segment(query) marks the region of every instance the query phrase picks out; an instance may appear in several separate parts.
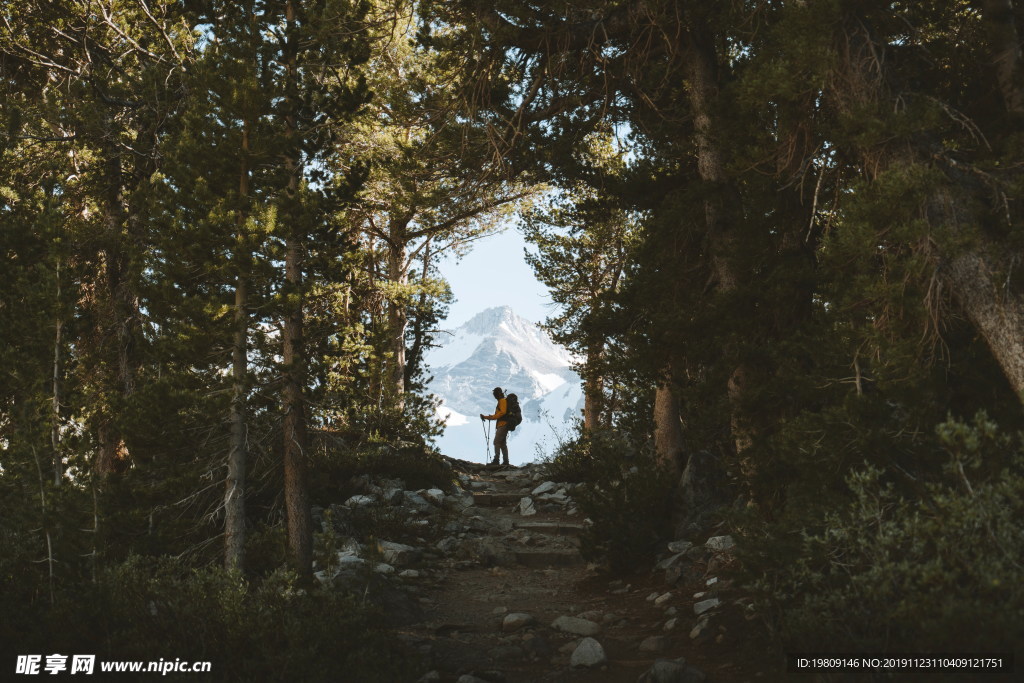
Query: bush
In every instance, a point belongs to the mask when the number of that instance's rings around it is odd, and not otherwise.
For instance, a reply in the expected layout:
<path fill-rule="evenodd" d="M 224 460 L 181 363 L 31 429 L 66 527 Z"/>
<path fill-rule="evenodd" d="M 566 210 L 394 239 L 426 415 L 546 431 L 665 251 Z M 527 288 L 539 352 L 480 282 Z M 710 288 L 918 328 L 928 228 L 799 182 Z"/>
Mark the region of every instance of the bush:
<path fill-rule="evenodd" d="M 604 561 L 613 572 L 620 573 L 634 569 L 652 559 L 662 541 L 670 536 L 671 528 L 671 505 L 674 480 L 663 475 L 649 449 L 638 445 L 626 436 L 608 431 L 584 434 L 560 446 L 551 460 L 544 464 L 545 477 L 557 481 L 583 482 L 585 486 L 576 489 L 573 494 L 583 514 L 594 523 L 581 536 L 581 552 L 586 559 Z"/>
<path fill-rule="evenodd" d="M 293 574 L 280 570 L 258 584 L 218 568 L 191 569 L 175 559 L 133 557 L 102 572 L 94 586 L 83 587 L 76 595 L 64 595 L 54 610 L 23 617 L 37 628 L 21 637 L 15 647 L 23 653 L 96 653 L 97 660 L 210 661 L 213 669 L 209 677 L 181 673 L 178 680 L 257 681 L 334 681 L 338 680 L 381 681 L 411 680 L 413 672 L 398 651 L 380 616 L 351 597 L 321 588 L 298 590 Z"/>
<path fill-rule="evenodd" d="M 364 442 L 353 444 L 329 435 L 321 435 L 311 457 L 310 470 L 317 472 L 317 477 L 311 482 L 313 499 L 321 503 L 339 502 L 358 492 L 353 482 L 354 477 L 368 475 L 372 478 L 400 479 L 408 490 L 437 487 L 448 493 L 453 493 L 456 477 L 448 461 L 435 451 L 421 445 L 405 442 L 388 443 Z"/>
<path fill-rule="evenodd" d="M 869 466 L 847 478 L 854 500 L 845 510 L 827 515 L 823 531 L 803 533 L 794 562 L 781 564 L 757 584 L 785 646 L 793 650 L 951 652 L 1011 651 L 1024 640 L 1024 584 L 1020 580 L 1024 557 L 1024 538 L 1020 522 L 1024 515 L 1024 452 L 1000 434 L 981 414 L 972 425 L 949 421 L 936 429 L 949 457 L 943 480 L 921 485 L 921 494 L 912 500 L 901 496 L 878 468 Z M 1008 463 L 988 476 L 971 477 L 992 461 Z"/>

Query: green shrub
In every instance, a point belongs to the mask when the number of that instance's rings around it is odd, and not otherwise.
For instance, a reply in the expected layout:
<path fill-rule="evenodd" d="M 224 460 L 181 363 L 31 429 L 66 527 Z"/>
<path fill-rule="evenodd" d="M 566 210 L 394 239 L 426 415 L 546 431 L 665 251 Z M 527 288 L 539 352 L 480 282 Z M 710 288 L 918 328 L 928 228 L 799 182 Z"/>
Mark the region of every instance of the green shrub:
<path fill-rule="evenodd" d="M 613 572 L 620 573 L 631 570 L 649 561 L 655 554 L 661 541 L 668 537 L 671 531 L 671 503 L 674 480 L 662 474 L 649 448 L 639 446 L 627 436 L 609 431 L 585 434 L 560 446 L 551 460 L 544 465 L 545 476 L 556 481 L 582 482 L 586 485 L 576 489 L 573 494 L 582 513 L 594 523 L 581 536 L 581 552 L 586 559 L 605 562 Z"/>
<path fill-rule="evenodd" d="M 776 550 L 794 553 L 796 560 L 781 564 L 755 585 L 762 591 L 769 614 L 787 648 L 795 650 L 935 652 L 1011 651 L 1024 641 L 1024 537 L 1020 520 L 1024 518 L 1024 451 L 999 434 L 994 425 L 980 414 L 972 425 L 949 421 L 936 429 L 949 457 L 943 479 L 922 485 L 918 497 L 901 496 L 879 468 L 869 466 L 847 478 L 854 500 L 843 510 L 827 515 L 823 530 L 803 533 L 797 548 Z M 993 472 L 985 463 L 1006 462 L 1005 466 Z"/>
<path fill-rule="evenodd" d="M 62 595 L 55 609 L 23 617 L 36 628 L 19 639 L 17 646 L 22 653 L 95 653 L 99 659 L 158 661 L 201 660 L 212 662 L 211 676 L 180 674 L 177 680 L 256 681 L 381 681 L 412 680 L 411 663 L 396 650 L 394 638 L 385 629 L 381 616 L 351 597 L 325 588 L 298 589 L 294 575 L 280 570 L 259 582 L 249 582 L 237 574 L 217 568 L 192 569 L 175 559 L 133 557 L 101 573 L 95 585 L 82 587 L 73 595 Z"/>

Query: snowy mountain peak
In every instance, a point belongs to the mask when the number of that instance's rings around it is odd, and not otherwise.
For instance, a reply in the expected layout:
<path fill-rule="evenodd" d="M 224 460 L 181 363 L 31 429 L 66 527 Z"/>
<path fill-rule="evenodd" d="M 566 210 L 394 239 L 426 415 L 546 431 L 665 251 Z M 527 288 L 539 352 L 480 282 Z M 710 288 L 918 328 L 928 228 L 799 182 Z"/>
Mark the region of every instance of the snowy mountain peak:
<path fill-rule="evenodd" d="M 460 448 L 458 435 L 466 430 L 475 448 L 480 440 L 479 428 L 470 424 L 478 413 L 492 413 L 494 408 L 492 389 L 498 385 L 508 393 L 517 393 L 523 409 L 524 422 L 516 432 L 525 438 L 532 429 L 534 443 L 543 431 L 550 433 L 551 423 L 563 424 L 579 414 L 581 399 L 580 379 L 571 366 L 573 358 L 569 352 L 553 343 L 546 333 L 536 325 L 518 315 L 509 306 L 497 306 L 480 312 L 458 328 L 443 332 L 437 340 L 439 347 L 431 350 L 426 359 L 434 378 L 428 389 L 442 399 L 441 413 L 449 427 L 440 441 L 441 449 L 458 458 Z M 531 444 L 528 455 L 532 457 L 534 448 Z M 521 444 L 528 439 L 516 437 Z"/>

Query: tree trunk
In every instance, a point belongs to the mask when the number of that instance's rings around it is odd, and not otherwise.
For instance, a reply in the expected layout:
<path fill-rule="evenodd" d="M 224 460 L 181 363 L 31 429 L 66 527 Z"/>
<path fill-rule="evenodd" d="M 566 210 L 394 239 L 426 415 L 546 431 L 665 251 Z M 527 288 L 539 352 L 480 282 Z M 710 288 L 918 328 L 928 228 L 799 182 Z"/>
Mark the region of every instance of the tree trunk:
<path fill-rule="evenodd" d="M 237 220 L 237 246 L 235 258 L 237 268 L 234 309 L 234 333 L 232 351 L 232 399 L 230 407 L 230 438 L 225 489 L 225 568 L 244 570 L 244 548 L 246 531 L 245 502 L 247 458 L 247 405 L 248 301 L 249 269 L 251 257 L 248 244 L 247 231 L 249 184 L 249 159 L 248 122 L 244 122 L 242 131 L 241 160 Z"/>
<path fill-rule="evenodd" d="M 1005 105 L 1012 117 L 1024 117 L 1024 75 L 1022 67 L 1021 39 L 1015 21 L 1013 0 L 982 0 L 981 4 L 992 54 L 992 60 L 996 76 Z"/>
<path fill-rule="evenodd" d="M 405 336 L 408 323 L 407 306 L 408 270 L 405 234 L 405 223 L 399 219 L 392 223 L 388 243 L 388 276 L 392 294 L 388 302 L 388 325 L 392 358 L 387 380 L 389 391 L 392 395 L 392 406 L 399 411 L 404 409 L 406 354 Z"/>
<path fill-rule="evenodd" d="M 312 581 L 312 521 L 308 487 L 307 442 L 307 423 L 304 390 L 306 383 L 306 364 L 303 335 L 304 313 L 303 307 L 304 229 L 301 217 L 293 205 L 298 201 L 300 175 L 296 112 L 300 105 L 295 91 L 297 77 L 295 52 L 298 46 L 287 44 L 286 51 L 288 112 L 285 118 L 289 152 L 286 164 L 288 175 L 287 197 L 291 208 L 285 243 L 285 267 L 287 302 L 283 332 L 283 360 L 285 371 L 283 398 L 284 420 L 284 479 L 290 562 L 304 583 Z M 286 6 L 287 35 L 294 41 L 295 5 L 290 0 Z"/>
<path fill-rule="evenodd" d="M 603 343 L 598 340 L 591 340 L 587 350 L 586 369 L 584 383 L 584 430 L 589 431 L 602 427 L 602 417 L 604 410 L 604 378 L 602 373 L 603 351 Z"/>
<path fill-rule="evenodd" d="M 64 361 L 62 343 L 63 323 L 61 317 L 61 304 L 60 263 L 58 259 L 56 270 L 58 311 L 55 322 L 52 389 L 51 429 L 52 464 L 55 487 L 60 487 L 63 477 L 63 462 L 61 448 L 61 435 L 60 431 L 63 375 L 64 369 Z"/>
<path fill-rule="evenodd" d="M 684 445 L 679 402 L 672 388 L 672 372 L 670 367 L 656 389 L 654 405 L 654 418 L 655 426 L 654 439 L 655 451 L 658 463 L 667 470 L 672 480 L 677 481 L 681 473 Z"/>
<path fill-rule="evenodd" d="M 687 89 L 693 120 L 699 177 L 711 187 L 712 196 L 705 201 L 706 226 L 718 294 L 730 294 L 739 288 L 740 278 L 736 264 L 736 251 L 738 244 L 736 233 L 738 220 L 735 212 L 740 204 L 739 196 L 728 175 L 717 137 L 714 114 L 719 94 L 716 57 L 708 28 L 699 24 L 690 30 L 686 45 L 686 61 Z M 740 460 L 753 441 L 753 436 L 745 420 L 743 405 L 750 373 L 740 362 L 730 376 L 726 389 L 731 411 L 730 423 L 735 450 Z M 746 469 L 752 469 L 752 464 L 748 463 Z"/>

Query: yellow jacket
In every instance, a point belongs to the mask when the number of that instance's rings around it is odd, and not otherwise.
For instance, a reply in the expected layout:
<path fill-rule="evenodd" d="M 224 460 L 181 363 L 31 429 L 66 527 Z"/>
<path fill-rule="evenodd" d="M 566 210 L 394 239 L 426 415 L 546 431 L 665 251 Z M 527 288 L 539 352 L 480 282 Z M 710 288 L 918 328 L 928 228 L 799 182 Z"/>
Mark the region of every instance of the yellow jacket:
<path fill-rule="evenodd" d="M 505 420 L 501 418 L 507 413 L 507 402 L 505 398 L 500 398 L 496 406 L 495 413 L 492 415 L 482 416 L 483 419 L 493 420 L 497 420 L 498 426 L 506 424 Z"/>

